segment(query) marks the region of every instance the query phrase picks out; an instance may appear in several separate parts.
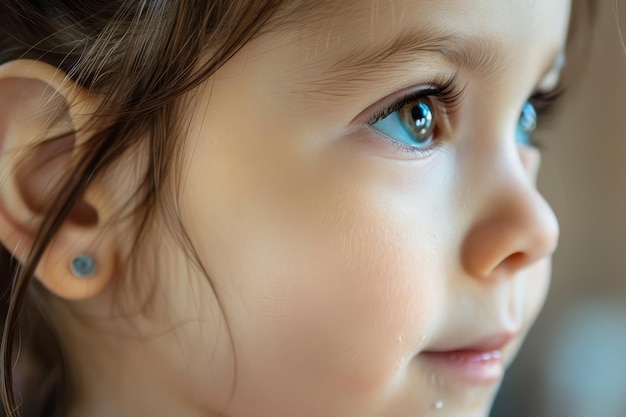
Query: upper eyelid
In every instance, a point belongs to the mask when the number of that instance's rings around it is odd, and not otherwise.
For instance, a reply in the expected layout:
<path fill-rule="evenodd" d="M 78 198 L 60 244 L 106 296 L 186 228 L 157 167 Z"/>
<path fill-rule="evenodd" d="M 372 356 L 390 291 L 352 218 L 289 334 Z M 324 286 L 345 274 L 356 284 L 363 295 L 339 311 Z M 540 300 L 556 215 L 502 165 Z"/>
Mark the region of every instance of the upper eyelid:
<path fill-rule="evenodd" d="M 378 109 L 367 121 L 368 124 L 372 124 L 388 116 L 394 112 L 399 111 L 404 105 L 420 99 L 429 98 L 433 96 L 434 89 L 425 89 L 427 90 L 416 91 L 403 96 L 396 97 L 394 100 Z"/>
<path fill-rule="evenodd" d="M 429 82 L 425 82 L 401 89 L 389 94 L 373 103 L 368 106 L 352 119 L 349 125 L 360 125 L 364 123 L 371 123 L 375 114 L 383 109 L 392 107 L 393 105 L 411 98 L 416 99 L 420 97 L 424 97 L 436 95 L 437 91 L 443 89 L 452 87 L 456 93 L 464 94 L 465 84 L 461 89 L 458 80 L 457 73 L 436 76 Z"/>
<path fill-rule="evenodd" d="M 561 83 L 552 90 L 547 92 L 537 91 L 528 99 L 534 106 L 537 116 L 537 128 L 540 129 L 542 125 L 550 121 L 555 112 L 559 110 L 561 104 L 566 90 L 565 86 Z"/>
<path fill-rule="evenodd" d="M 447 117 L 454 113 L 462 103 L 465 94 L 466 86 L 460 86 L 455 75 L 443 84 L 436 85 L 432 84 L 424 88 L 408 92 L 395 98 L 389 103 L 379 108 L 373 113 L 367 121 L 370 125 L 386 117 L 399 110 L 405 105 L 414 101 L 428 97 L 435 107 L 432 109 L 437 114 L 442 115 Z M 441 119 L 438 123 L 442 123 Z"/>

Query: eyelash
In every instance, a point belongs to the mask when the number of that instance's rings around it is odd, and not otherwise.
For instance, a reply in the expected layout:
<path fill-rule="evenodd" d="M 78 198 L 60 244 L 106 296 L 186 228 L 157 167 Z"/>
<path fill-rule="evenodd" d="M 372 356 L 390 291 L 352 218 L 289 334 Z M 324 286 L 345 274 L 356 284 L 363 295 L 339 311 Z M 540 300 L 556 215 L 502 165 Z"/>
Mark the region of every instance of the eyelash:
<path fill-rule="evenodd" d="M 534 106 L 537 116 L 538 125 L 537 132 L 548 123 L 550 118 L 556 109 L 566 91 L 563 84 L 559 83 L 556 87 L 549 91 L 537 91 L 527 100 Z M 544 148 L 543 144 L 537 141 L 534 134 L 531 138 L 531 145 L 540 150 Z"/>
<path fill-rule="evenodd" d="M 450 77 L 437 79 L 429 85 L 418 90 L 399 97 L 378 110 L 367 120 L 367 124 L 371 126 L 382 119 L 399 110 L 406 105 L 417 100 L 427 98 L 431 99 L 436 108 L 432 109 L 436 113 L 435 117 L 441 116 L 441 114 L 448 115 L 453 114 L 458 108 L 463 99 L 465 88 L 460 86 L 456 74 Z M 398 141 L 381 134 L 380 136 L 398 148 L 398 150 L 410 153 L 416 156 L 423 156 L 433 151 L 434 146 L 426 148 L 418 148 Z M 433 135 L 437 135 L 437 127 Z"/>
<path fill-rule="evenodd" d="M 442 78 L 421 89 L 399 97 L 378 110 L 367 120 L 367 124 L 371 126 L 382 119 L 399 110 L 406 105 L 421 99 L 428 98 L 436 105 L 434 112 L 445 115 L 450 115 L 457 111 L 464 97 L 465 87 L 459 85 L 457 74 L 447 78 Z M 549 91 L 536 91 L 527 101 L 534 106 L 539 122 L 543 121 L 539 126 L 546 124 L 544 119 L 552 114 L 555 108 L 565 91 L 562 84 L 558 84 L 555 88 Z M 423 156 L 433 151 L 435 146 L 424 148 L 418 148 L 398 141 L 381 134 L 380 136 L 389 141 L 400 150 L 411 153 L 417 156 Z M 532 137 L 531 146 L 541 149 L 543 146 Z M 438 135 L 435 129 L 434 136 Z"/>
<path fill-rule="evenodd" d="M 373 124 L 400 109 L 407 104 L 420 99 L 428 97 L 432 98 L 441 104 L 448 114 L 454 111 L 462 101 L 464 89 L 458 87 L 457 77 L 454 76 L 442 81 L 435 82 L 428 86 L 419 90 L 400 97 L 376 112 L 368 121 L 369 124 Z"/>

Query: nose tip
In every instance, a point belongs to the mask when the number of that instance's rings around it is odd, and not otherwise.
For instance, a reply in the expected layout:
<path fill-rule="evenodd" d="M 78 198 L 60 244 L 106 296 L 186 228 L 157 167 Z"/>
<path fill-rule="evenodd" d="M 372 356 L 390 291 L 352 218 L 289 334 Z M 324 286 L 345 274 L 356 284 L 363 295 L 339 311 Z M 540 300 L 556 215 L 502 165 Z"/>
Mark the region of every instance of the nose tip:
<path fill-rule="evenodd" d="M 554 212 L 543 198 L 534 188 L 524 186 L 494 195 L 494 208 L 472 226 L 466 236 L 462 250 L 463 267 L 471 276 L 485 278 L 494 276 L 494 271 L 504 271 L 508 276 L 552 254 L 557 247 L 559 231 L 558 223 Z"/>

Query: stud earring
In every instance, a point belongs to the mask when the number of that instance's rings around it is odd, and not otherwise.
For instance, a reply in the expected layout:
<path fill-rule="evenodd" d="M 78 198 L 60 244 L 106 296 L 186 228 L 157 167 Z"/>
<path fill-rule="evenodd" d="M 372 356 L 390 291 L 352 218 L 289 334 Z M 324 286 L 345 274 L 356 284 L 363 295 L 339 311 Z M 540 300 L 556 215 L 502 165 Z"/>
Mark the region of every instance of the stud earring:
<path fill-rule="evenodd" d="M 93 257 L 87 254 L 82 254 L 72 259 L 70 266 L 71 272 L 77 277 L 82 278 L 86 278 L 91 276 L 95 274 L 96 270 L 96 263 Z"/>

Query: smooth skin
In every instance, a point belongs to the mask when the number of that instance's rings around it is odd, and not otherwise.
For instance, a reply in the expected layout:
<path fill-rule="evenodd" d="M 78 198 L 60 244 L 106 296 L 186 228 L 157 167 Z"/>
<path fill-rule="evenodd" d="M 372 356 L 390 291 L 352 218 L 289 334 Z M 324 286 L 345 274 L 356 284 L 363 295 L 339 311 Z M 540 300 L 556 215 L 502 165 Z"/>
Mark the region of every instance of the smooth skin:
<path fill-rule="evenodd" d="M 129 227 L 82 226 L 81 231 L 65 228 L 55 244 L 57 267 L 41 267 L 37 276 L 58 298 L 52 303 L 78 384 L 77 403 L 70 417 L 97 416 L 352 417 L 486 417 L 499 384 L 469 381 L 433 365 L 422 352 L 453 349 L 502 332 L 515 336 L 502 352 L 510 364 L 543 304 L 549 282 L 551 256 L 557 245 L 558 225 L 554 214 L 535 186 L 540 156 L 536 149 L 516 142 L 515 131 L 523 106 L 536 89 L 554 89 L 559 73 L 552 63 L 565 46 L 570 0 L 404 0 L 349 0 L 337 5 L 314 21 L 269 32 L 242 48 L 190 101 L 180 181 L 174 188 L 180 198 L 180 217 L 207 278 L 187 256 L 172 233 L 157 224 L 132 274 L 105 267 L 92 291 L 66 298 L 64 288 L 81 285 L 64 266 L 87 246 L 101 264 L 123 258 Z M 399 92 L 432 84 L 454 73 L 465 92 L 454 112 L 437 111 L 434 147 L 425 154 L 410 153 L 368 126 L 369 117 Z M 423 30 L 426 26 L 441 35 L 480 40 L 489 57 L 480 65 L 452 65 L 437 50 L 394 56 L 357 74 L 335 71 L 336 63 L 360 48 L 369 48 L 401 35 Z M 134 155 L 129 155 L 112 178 L 100 181 L 88 198 L 104 220 L 113 203 L 128 197 L 126 183 L 132 183 Z M 54 78 L 44 64 L 28 62 L 28 75 L 54 85 Z M 71 243 L 75 235 L 90 243 Z"/>

